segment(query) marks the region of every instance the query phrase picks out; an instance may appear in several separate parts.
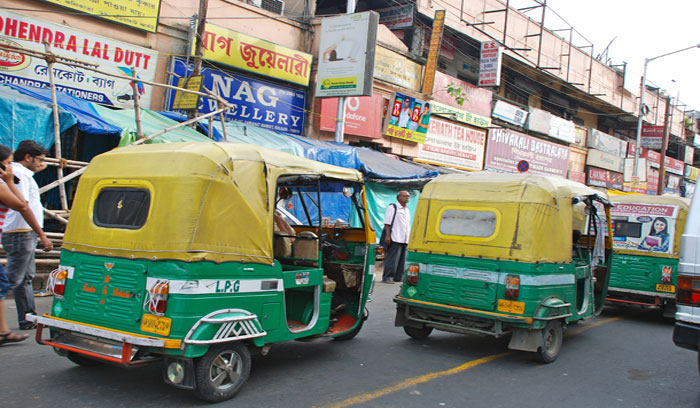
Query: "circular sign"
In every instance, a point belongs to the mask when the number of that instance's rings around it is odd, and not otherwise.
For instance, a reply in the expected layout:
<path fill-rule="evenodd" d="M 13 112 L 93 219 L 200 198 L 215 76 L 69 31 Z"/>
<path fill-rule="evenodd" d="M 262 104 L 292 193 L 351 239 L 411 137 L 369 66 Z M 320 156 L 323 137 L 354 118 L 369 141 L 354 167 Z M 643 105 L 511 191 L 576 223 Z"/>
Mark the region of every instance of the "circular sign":
<path fill-rule="evenodd" d="M 524 160 L 522 160 L 517 163 L 517 170 L 522 173 L 522 172 L 526 172 L 529 168 L 529 164 L 528 161 Z"/>

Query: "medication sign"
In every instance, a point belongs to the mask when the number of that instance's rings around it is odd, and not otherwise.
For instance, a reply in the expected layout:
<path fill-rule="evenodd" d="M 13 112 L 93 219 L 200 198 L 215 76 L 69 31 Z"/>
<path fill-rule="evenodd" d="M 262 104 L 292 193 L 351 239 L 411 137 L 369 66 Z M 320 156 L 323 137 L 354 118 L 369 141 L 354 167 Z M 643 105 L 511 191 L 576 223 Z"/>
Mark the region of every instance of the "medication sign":
<path fill-rule="evenodd" d="M 495 87 L 500 86 L 500 80 L 502 60 L 502 49 L 497 41 L 486 41 L 481 43 L 480 58 L 480 65 L 478 85 L 481 86 L 491 86 Z"/>
<path fill-rule="evenodd" d="M 132 76 L 132 66 L 137 69 L 137 78 L 149 81 L 154 81 L 158 53 L 135 45 L 34 18 L 0 10 L 0 45 L 4 44 L 44 52 L 44 41 L 50 42 L 53 52 L 60 56 L 74 59 L 99 66 L 100 70 L 119 75 Z M 120 79 L 83 69 L 57 63 L 52 67 L 57 90 L 87 101 L 108 105 L 124 107 L 133 107 L 133 91 L 130 80 Z M 14 84 L 40 88 L 49 88 L 48 67 L 45 60 L 22 54 L 0 47 L 0 84 Z M 142 107 L 150 107 L 151 87 L 139 82 L 137 87 Z"/>

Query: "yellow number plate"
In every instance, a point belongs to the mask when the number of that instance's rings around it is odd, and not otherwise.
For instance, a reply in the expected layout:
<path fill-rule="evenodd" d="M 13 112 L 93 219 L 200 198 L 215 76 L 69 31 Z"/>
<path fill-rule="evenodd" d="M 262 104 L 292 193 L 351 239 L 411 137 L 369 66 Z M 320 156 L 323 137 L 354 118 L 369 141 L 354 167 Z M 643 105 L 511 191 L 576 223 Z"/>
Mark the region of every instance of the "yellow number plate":
<path fill-rule="evenodd" d="M 664 284 L 656 284 L 656 291 L 672 293 L 675 293 L 676 289 L 674 285 Z"/>
<path fill-rule="evenodd" d="M 141 331 L 153 333 L 165 336 L 169 335 L 171 328 L 171 319 L 169 318 L 146 314 L 142 316 Z"/>
<path fill-rule="evenodd" d="M 515 314 L 524 314 L 525 303 L 523 302 L 511 301 L 500 299 L 499 298 L 497 306 L 497 310 L 503 312 Z"/>

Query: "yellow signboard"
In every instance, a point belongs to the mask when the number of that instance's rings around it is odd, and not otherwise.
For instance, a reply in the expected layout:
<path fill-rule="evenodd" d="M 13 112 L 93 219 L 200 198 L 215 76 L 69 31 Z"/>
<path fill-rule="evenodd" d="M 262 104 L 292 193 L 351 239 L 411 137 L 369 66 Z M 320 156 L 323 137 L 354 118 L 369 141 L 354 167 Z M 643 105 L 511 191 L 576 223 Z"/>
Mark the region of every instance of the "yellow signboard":
<path fill-rule="evenodd" d="M 190 110 L 197 109 L 199 100 L 199 95 L 177 90 L 173 102 L 173 109 L 178 110 Z M 177 87 L 199 92 L 201 89 L 203 76 L 193 76 L 186 78 L 178 78 Z"/>
<path fill-rule="evenodd" d="M 400 86 L 415 91 L 420 91 L 420 87 L 422 76 L 422 72 L 423 66 L 410 60 L 398 53 L 389 50 L 377 45 L 375 53 L 374 77 Z"/>
<path fill-rule="evenodd" d="M 307 86 L 309 82 L 312 55 L 275 44 L 270 42 L 233 31 L 229 29 L 206 23 L 203 41 L 204 45 L 203 58 L 269 77 Z M 194 55 L 194 46 L 191 53 Z"/>
<path fill-rule="evenodd" d="M 440 48 L 442 39 L 446 10 L 437 10 L 435 14 L 430 42 L 428 57 L 426 67 L 422 93 L 427 94 L 432 94 L 433 90 L 436 67 L 437 67 L 438 55 Z"/>
<path fill-rule="evenodd" d="M 157 29 L 160 4 L 160 0 L 51 0 L 45 0 L 45 1 L 78 11 L 139 29 L 155 33 Z"/>
<path fill-rule="evenodd" d="M 487 117 L 482 116 L 458 109 L 442 103 L 433 101 L 431 103 L 433 107 L 432 112 L 433 115 L 441 116 L 456 121 L 478 127 L 487 128 L 491 126 L 491 119 Z"/>

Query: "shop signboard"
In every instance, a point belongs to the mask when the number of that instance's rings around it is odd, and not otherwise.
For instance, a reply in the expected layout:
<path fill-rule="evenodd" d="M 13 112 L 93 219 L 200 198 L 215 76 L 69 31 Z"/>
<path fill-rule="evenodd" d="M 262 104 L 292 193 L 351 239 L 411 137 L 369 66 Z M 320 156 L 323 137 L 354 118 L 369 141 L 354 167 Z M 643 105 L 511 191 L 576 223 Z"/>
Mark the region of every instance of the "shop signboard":
<path fill-rule="evenodd" d="M 500 86 L 500 82 L 502 63 L 502 47 L 498 41 L 486 41 L 481 42 L 480 55 L 480 64 L 478 84 L 480 87 L 487 86 L 497 87 Z"/>
<path fill-rule="evenodd" d="M 202 58 L 261 75 L 305 86 L 309 83 L 312 55 L 296 50 L 285 47 L 222 27 L 209 23 L 205 23 L 203 42 L 204 49 Z M 194 57 L 194 43 L 190 54 Z"/>
<path fill-rule="evenodd" d="M 379 14 L 373 11 L 364 12 L 323 18 L 321 25 L 321 34 L 316 85 L 316 97 L 355 96 L 371 96 L 373 87 L 374 62 Z"/>
<path fill-rule="evenodd" d="M 100 18 L 126 25 L 130 27 L 154 33 L 157 32 L 158 19 L 161 0 L 121 0 L 117 1 L 105 0 L 42 0 L 44 1 L 55 4 Z"/>
<path fill-rule="evenodd" d="M 666 171 L 678 175 L 683 176 L 684 172 L 685 163 L 680 160 L 666 156 L 664 160 L 664 166 Z"/>
<path fill-rule="evenodd" d="M 688 164 L 693 164 L 694 160 L 694 151 L 695 149 L 689 146 L 685 146 L 684 162 Z"/>
<path fill-rule="evenodd" d="M 693 143 L 696 147 L 700 148 L 700 134 L 694 134 L 693 139 Z"/>
<path fill-rule="evenodd" d="M 575 126 L 574 129 L 574 144 L 581 147 L 586 147 L 587 135 L 588 131 L 587 128 L 579 126 Z"/>
<path fill-rule="evenodd" d="M 588 179 L 587 184 L 591 186 L 603 187 L 608 189 L 623 190 L 623 175 L 620 173 L 614 172 L 604 169 L 593 167 L 587 167 L 587 173 Z"/>
<path fill-rule="evenodd" d="M 225 112 L 225 117 L 229 120 L 233 120 L 251 124 L 268 129 L 298 135 L 303 134 L 304 124 L 306 96 L 305 92 L 231 72 L 207 67 L 203 67 L 201 74 L 203 78 L 203 85 L 231 103 L 232 107 Z M 175 57 L 172 64 L 172 72 L 181 77 L 189 76 L 194 68 L 191 62 L 187 67 L 184 59 Z M 200 113 L 207 113 L 215 111 L 218 107 L 217 101 L 210 98 L 201 98 L 198 109 Z M 175 93 L 171 91 L 166 101 L 166 110 L 172 110 Z M 171 76 L 170 82 L 171 86 L 177 83 L 177 76 Z"/>
<path fill-rule="evenodd" d="M 45 51 L 42 41 L 51 42 L 53 51 L 61 56 L 75 59 L 100 66 L 100 70 L 116 75 L 131 76 L 133 66 L 137 71 L 137 78 L 153 82 L 155 76 L 158 52 L 84 31 L 17 14 L 0 9 L 0 43 L 41 52 Z M 120 79 L 84 69 L 58 64 L 53 67 L 54 79 L 57 90 L 87 101 L 105 105 L 133 108 L 133 91 L 130 80 Z M 41 88 L 49 88 L 48 67 L 46 60 L 0 48 L 0 84 L 13 84 Z M 139 82 L 137 87 L 142 107 L 150 107 L 152 87 Z"/>
<path fill-rule="evenodd" d="M 693 197 L 696 190 L 696 183 L 691 182 L 687 182 L 685 185 L 685 192 L 684 196 L 688 198 L 692 198 Z"/>
<path fill-rule="evenodd" d="M 656 195 L 658 190 L 659 177 L 659 173 L 657 169 L 649 167 L 647 174 L 646 194 L 651 195 Z"/>
<path fill-rule="evenodd" d="M 544 134 L 548 135 L 550 133 L 551 125 L 551 119 L 552 115 L 548 112 L 543 110 L 532 107 L 529 107 L 529 113 L 527 123 L 527 127 L 529 130 L 538 132 Z"/>
<path fill-rule="evenodd" d="M 586 183 L 586 173 L 582 171 L 575 170 L 569 169 L 568 172 L 568 179 L 584 184 Z"/>
<path fill-rule="evenodd" d="M 624 157 L 625 153 L 627 150 L 627 142 L 614 137 L 595 129 L 590 128 L 586 146 L 618 157 Z"/>
<path fill-rule="evenodd" d="M 435 74 L 435 80 L 433 90 L 433 95 L 434 100 L 470 113 L 484 117 L 491 117 L 492 92 L 486 89 L 477 87 L 466 82 L 438 71 Z M 447 91 L 449 86 L 460 89 L 463 96 L 459 101 Z"/>
<path fill-rule="evenodd" d="M 491 116 L 498 119 L 520 126 L 524 126 L 526 122 L 528 115 L 528 111 L 519 108 L 515 106 L 500 100 L 495 103 Z"/>
<path fill-rule="evenodd" d="M 383 102 L 384 97 L 376 94 L 372 96 L 362 97 L 347 97 L 345 100 L 346 107 L 345 112 L 345 127 L 344 132 L 348 134 L 372 138 L 381 138 L 381 133 Z M 320 115 L 318 123 L 319 130 L 334 132 L 336 128 L 336 121 L 338 98 L 319 98 L 318 102 L 320 105 Z"/>
<path fill-rule="evenodd" d="M 400 54 L 380 46 L 375 47 L 375 54 L 374 77 L 400 86 L 407 89 L 419 92 L 421 83 L 423 66 L 408 59 Z"/>
<path fill-rule="evenodd" d="M 550 125 L 550 131 L 548 134 L 550 137 L 561 140 L 568 143 L 574 143 L 576 139 L 575 134 L 575 126 L 573 122 L 559 117 L 551 114 Z"/>
<path fill-rule="evenodd" d="M 666 185 L 664 189 L 665 194 L 666 193 L 676 194 L 680 195 L 681 191 L 680 185 L 682 178 L 676 175 L 672 174 L 667 175 Z"/>
<path fill-rule="evenodd" d="M 686 164 L 684 175 L 685 178 L 694 182 L 696 182 L 700 173 L 700 168 L 695 167 L 687 165 Z"/>
<path fill-rule="evenodd" d="M 491 120 L 490 118 L 471 113 L 436 101 L 431 101 L 432 109 L 432 114 L 438 116 L 444 117 L 452 120 L 461 122 L 470 125 L 478 127 L 487 128 L 491 126 Z"/>
<path fill-rule="evenodd" d="M 641 146 L 646 148 L 655 149 L 661 149 L 663 140 L 664 130 L 664 126 L 643 125 L 641 135 Z"/>
<path fill-rule="evenodd" d="M 424 144 L 428 129 L 431 115 L 429 102 L 399 93 L 395 93 L 387 123 L 387 128 L 385 133 L 389 136 Z"/>
<path fill-rule="evenodd" d="M 444 57 L 450 60 L 454 60 L 456 51 L 454 37 L 452 37 L 443 33 L 442 40 L 440 46 L 439 55 Z M 430 44 L 430 39 L 432 32 L 432 28 L 430 27 L 424 26 L 424 45 Z"/>
<path fill-rule="evenodd" d="M 393 30 L 413 27 L 414 23 L 414 7 L 413 4 L 401 5 L 374 10 L 380 14 L 379 23 L 384 25 Z"/>
<path fill-rule="evenodd" d="M 553 175 L 565 178 L 567 176 L 570 148 L 565 146 L 550 142 L 505 128 L 489 129 L 485 164 L 485 168 L 515 173 L 518 172 L 517 166 L 519 162 L 524 161 L 528 163 L 529 167 L 528 172 L 536 174 Z"/>
<path fill-rule="evenodd" d="M 598 167 L 622 174 L 624 171 L 624 161 L 620 156 L 616 156 L 603 151 L 598 150 L 594 149 L 589 149 L 587 156 L 586 165 L 591 166 Z"/>
<path fill-rule="evenodd" d="M 475 129 L 432 117 L 425 142 L 419 146 L 419 152 L 416 160 L 433 164 L 450 166 L 468 170 L 483 170 L 483 164 L 486 134 L 486 130 Z"/>
<path fill-rule="evenodd" d="M 674 234 L 678 210 L 678 206 L 657 204 L 635 203 L 617 203 L 610 209 L 613 222 L 613 229 L 614 233 L 613 244 L 613 249 L 652 251 L 656 253 L 673 253 Z"/>

